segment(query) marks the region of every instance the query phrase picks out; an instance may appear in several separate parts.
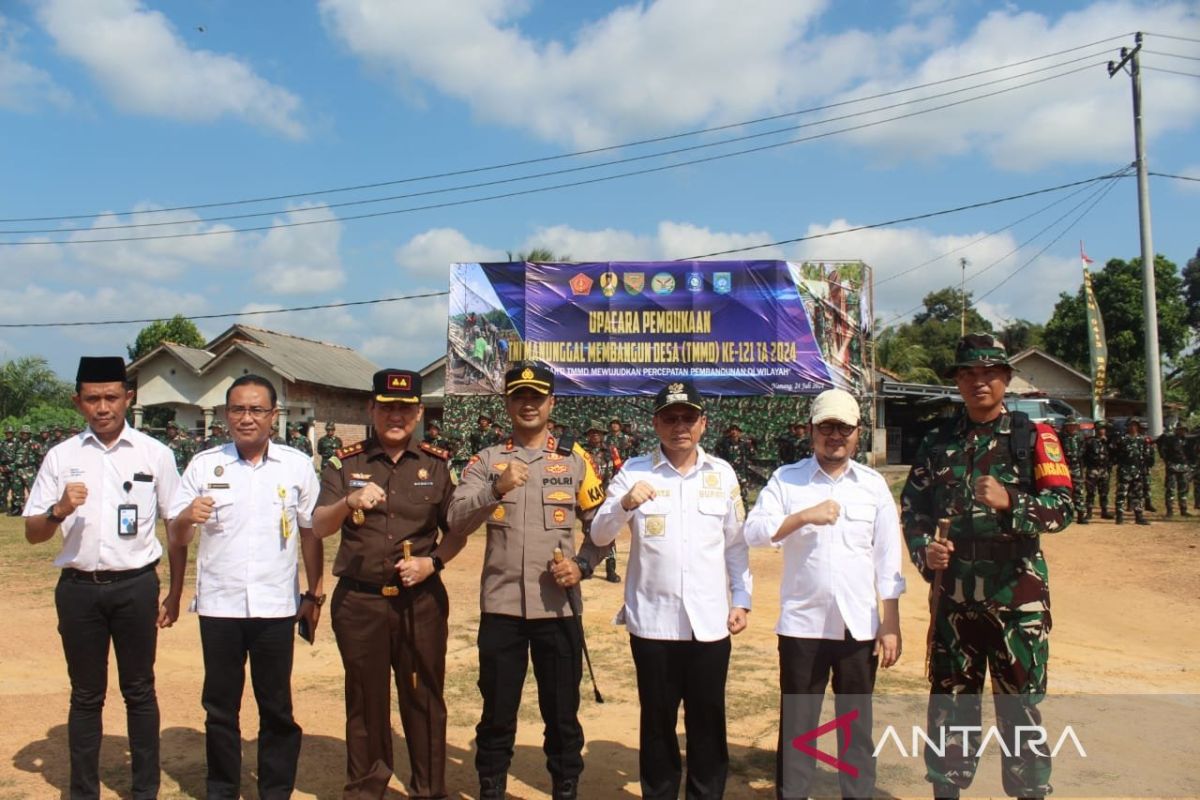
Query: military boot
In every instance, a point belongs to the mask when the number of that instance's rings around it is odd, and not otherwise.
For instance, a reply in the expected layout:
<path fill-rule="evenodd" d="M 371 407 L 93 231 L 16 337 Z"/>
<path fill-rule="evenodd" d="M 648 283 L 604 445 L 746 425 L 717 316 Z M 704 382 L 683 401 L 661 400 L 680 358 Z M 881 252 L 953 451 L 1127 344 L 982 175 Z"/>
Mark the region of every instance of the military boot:
<path fill-rule="evenodd" d="M 1166 509 L 1165 516 L 1168 520 L 1174 516 L 1174 510 L 1169 504 Z"/>
<path fill-rule="evenodd" d="M 1084 525 L 1090 524 L 1089 522 L 1089 518 L 1086 514 L 1082 515 L 1076 520 L 1077 524 Z"/>
<path fill-rule="evenodd" d="M 1115 524 L 1120 525 L 1124 524 L 1124 516 L 1123 512 L 1117 508 L 1115 516 Z"/>
<path fill-rule="evenodd" d="M 479 800 L 504 800 L 506 793 L 507 774 L 503 774 L 496 776 L 480 776 L 480 783 Z"/>
<path fill-rule="evenodd" d="M 1188 517 L 1192 516 L 1188 510 L 1186 504 L 1180 503 L 1180 515 L 1184 517 Z"/>
<path fill-rule="evenodd" d="M 610 555 L 605 559 L 606 571 L 606 581 L 613 583 L 621 583 L 621 578 L 617 573 L 615 556 Z"/>
<path fill-rule="evenodd" d="M 1137 525 L 1142 525 L 1149 526 L 1151 523 L 1147 520 L 1142 512 L 1135 511 L 1135 521 Z"/>
<path fill-rule="evenodd" d="M 1112 519 L 1112 516 L 1109 511 L 1105 507 L 1101 507 L 1101 519 Z"/>
<path fill-rule="evenodd" d="M 573 778 L 554 779 L 551 796 L 553 800 L 577 800 L 577 780 Z"/>

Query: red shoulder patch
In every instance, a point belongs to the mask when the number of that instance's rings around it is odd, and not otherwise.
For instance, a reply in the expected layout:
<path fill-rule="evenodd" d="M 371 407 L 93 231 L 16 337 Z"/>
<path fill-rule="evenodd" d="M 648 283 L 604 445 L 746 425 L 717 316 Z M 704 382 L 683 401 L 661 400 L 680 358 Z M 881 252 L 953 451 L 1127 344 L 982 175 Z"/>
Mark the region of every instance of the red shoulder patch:
<path fill-rule="evenodd" d="M 1064 487 L 1071 488 L 1072 484 L 1069 469 L 1064 459 L 1060 442 L 1052 427 L 1039 423 L 1035 425 L 1036 435 L 1033 463 L 1036 490 Z"/>
<path fill-rule="evenodd" d="M 339 449 L 335 454 L 339 459 L 356 454 L 363 451 L 365 446 L 361 441 L 354 444 Z"/>
<path fill-rule="evenodd" d="M 449 460 L 451 454 L 448 450 L 430 445 L 428 442 L 421 442 L 419 446 L 422 451 L 442 460 Z"/>

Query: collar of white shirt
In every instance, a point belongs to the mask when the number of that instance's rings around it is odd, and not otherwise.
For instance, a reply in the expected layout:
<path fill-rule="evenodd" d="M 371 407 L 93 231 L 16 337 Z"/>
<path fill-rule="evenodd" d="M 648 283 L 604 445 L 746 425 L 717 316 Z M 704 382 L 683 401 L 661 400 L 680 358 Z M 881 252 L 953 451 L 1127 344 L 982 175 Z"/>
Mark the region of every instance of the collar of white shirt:
<path fill-rule="evenodd" d="M 650 454 L 650 466 L 652 471 L 657 471 L 661 466 L 682 476 L 684 475 L 669 461 L 660 444 Z M 711 458 L 699 444 L 697 450 L 697 459 L 693 471 L 699 471 L 705 468 L 716 468 Z"/>
<path fill-rule="evenodd" d="M 116 439 L 111 446 L 103 444 L 89 424 L 81 434 L 81 444 L 86 444 L 92 442 L 101 449 L 108 450 L 121 444 L 134 445 L 134 441 L 130 432 L 132 427 L 127 423 L 124 423 Z"/>

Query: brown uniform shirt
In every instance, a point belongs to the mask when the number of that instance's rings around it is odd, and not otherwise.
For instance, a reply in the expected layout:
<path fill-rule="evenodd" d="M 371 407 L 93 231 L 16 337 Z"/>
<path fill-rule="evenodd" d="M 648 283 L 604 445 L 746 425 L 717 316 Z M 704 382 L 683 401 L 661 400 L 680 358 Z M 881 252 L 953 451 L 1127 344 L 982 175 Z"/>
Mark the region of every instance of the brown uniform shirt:
<path fill-rule="evenodd" d="M 403 557 L 403 541 L 411 540 L 413 556 L 428 556 L 435 553 L 439 543 L 438 530 L 443 531 L 442 541 L 450 532 L 447 516 L 453 489 L 446 461 L 447 452 L 413 440 L 394 464 L 374 437 L 339 450 L 323 469 L 318 506 L 330 505 L 372 481 L 386 492 L 386 502 L 366 511 L 363 525 L 356 525 L 348 514 L 341 529 L 341 541 L 332 570 L 338 576 L 381 585 L 395 581 L 395 564 Z"/>
<path fill-rule="evenodd" d="M 486 522 L 487 542 L 482 575 L 480 604 L 482 612 L 508 615 L 532 619 L 572 616 L 566 593 L 554 580 L 548 568 L 555 547 L 561 548 L 567 558 L 575 557 L 574 526 L 577 519 L 589 519 L 604 499 L 603 487 L 590 459 L 578 444 L 561 448 L 551 435 L 542 449 L 525 449 L 514 444 L 512 440 L 486 448 L 469 460 L 450 506 L 449 523 L 457 530 L 472 532 Z M 491 486 L 514 459 L 529 465 L 529 481 L 509 491 L 500 502 L 496 500 Z M 605 554 L 587 543 L 582 554 L 592 564 L 599 563 Z"/>

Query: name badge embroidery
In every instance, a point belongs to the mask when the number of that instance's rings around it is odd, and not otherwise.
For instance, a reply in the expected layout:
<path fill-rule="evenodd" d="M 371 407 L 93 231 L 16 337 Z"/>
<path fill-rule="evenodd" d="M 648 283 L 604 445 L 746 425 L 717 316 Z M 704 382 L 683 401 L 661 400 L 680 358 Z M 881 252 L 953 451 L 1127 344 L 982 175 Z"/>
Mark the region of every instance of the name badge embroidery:
<path fill-rule="evenodd" d="M 659 537 L 665 535 L 666 525 L 666 515 L 654 515 L 652 516 L 647 516 L 645 522 L 645 535 L 651 537 Z"/>

